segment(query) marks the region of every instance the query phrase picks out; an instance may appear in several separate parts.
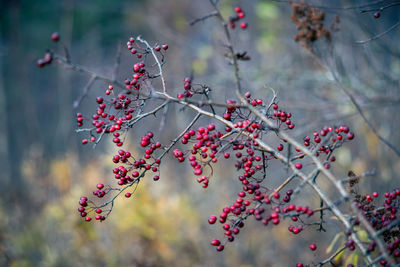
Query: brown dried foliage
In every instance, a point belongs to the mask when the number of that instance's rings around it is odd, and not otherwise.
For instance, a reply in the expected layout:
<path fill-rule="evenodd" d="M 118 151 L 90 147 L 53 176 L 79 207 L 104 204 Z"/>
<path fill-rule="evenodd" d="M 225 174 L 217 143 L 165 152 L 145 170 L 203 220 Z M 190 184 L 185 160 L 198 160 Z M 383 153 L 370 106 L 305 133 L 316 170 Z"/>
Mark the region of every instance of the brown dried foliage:
<path fill-rule="evenodd" d="M 330 42 L 331 37 L 331 33 L 324 25 L 325 16 L 325 12 L 320 11 L 319 8 L 311 7 L 307 4 L 303 2 L 299 3 L 291 2 L 292 12 L 291 21 L 296 23 L 296 28 L 298 32 L 293 39 L 297 42 L 300 42 L 301 45 L 310 51 L 313 51 L 312 47 L 312 43 L 324 37 Z M 339 17 L 336 15 L 334 20 L 331 26 L 331 30 L 336 31 L 339 29 Z"/>

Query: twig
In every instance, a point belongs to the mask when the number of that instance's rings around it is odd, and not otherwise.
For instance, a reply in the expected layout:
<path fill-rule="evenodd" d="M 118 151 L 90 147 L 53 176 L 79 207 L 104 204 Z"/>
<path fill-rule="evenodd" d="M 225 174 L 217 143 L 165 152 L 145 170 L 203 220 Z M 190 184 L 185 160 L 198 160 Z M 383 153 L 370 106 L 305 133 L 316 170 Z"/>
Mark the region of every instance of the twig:
<path fill-rule="evenodd" d="M 392 3 L 382 7 L 369 9 L 361 10 L 360 13 L 365 13 L 377 11 L 382 11 L 386 9 L 391 7 L 400 5 L 400 2 L 395 2 L 393 3 Z"/>
<path fill-rule="evenodd" d="M 162 159 L 168 152 L 179 140 L 194 124 L 200 117 L 201 115 L 202 114 L 198 113 L 185 129 L 173 140 L 172 141 L 170 145 L 166 148 L 165 147 L 165 151 L 158 157 L 158 159 Z"/>
<path fill-rule="evenodd" d="M 131 120 L 127 125 L 127 127 L 133 127 L 133 125 L 142 119 L 150 115 L 154 115 L 156 113 L 161 109 L 168 105 L 169 101 L 167 99 L 166 101 L 152 110 L 148 112 L 141 114 L 138 115 Z"/>
<path fill-rule="evenodd" d="M 98 74 L 92 71 L 81 65 L 72 63 L 67 60 L 66 58 L 56 54 L 54 54 L 54 59 L 58 62 L 64 65 L 68 68 L 73 70 L 87 74 L 91 76 L 96 76 L 96 78 L 107 82 L 116 84 L 117 86 L 121 88 L 125 88 L 125 85 L 117 81 L 115 81 L 111 78 L 101 75 Z"/>
<path fill-rule="evenodd" d="M 153 47 L 151 46 L 150 45 L 147 41 L 142 39 L 140 35 L 139 37 L 138 35 L 137 40 L 145 44 L 147 47 L 151 52 L 154 58 L 159 69 L 159 74 L 161 78 L 163 90 L 163 93 L 166 93 L 166 88 L 165 79 L 163 75 L 162 66 L 162 65 L 159 60 L 157 56 L 154 51 Z"/>
<path fill-rule="evenodd" d="M 339 249 L 332 255 L 327 259 L 323 261 L 321 261 L 318 265 L 318 267 L 322 266 L 328 263 L 332 263 L 333 259 L 337 257 L 340 253 L 346 249 L 346 246 L 343 247 Z"/>
<path fill-rule="evenodd" d="M 372 176 L 376 175 L 376 171 L 374 170 L 370 170 L 372 171 L 368 171 L 356 176 L 348 178 L 345 178 L 340 181 L 343 183 L 347 183 L 352 181 L 356 179 L 362 178 L 370 176 Z"/>
<path fill-rule="evenodd" d="M 168 105 L 164 106 L 162 117 L 160 122 L 159 131 L 159 132 L 163 132 L 162 131 L 164 128 L 165 124 L 168 111 Z"/>
<path fill-rule="evenodd" d="M 393 25 L 384 31 L 368 39 L 359 41 L 356 41 L 357 44 L 364 44 L 380 38 L 393 30 L 400 25 L 400 20 Z"/>
<path fill-rule="evenodd" d="M 96 75 L 92 75 L 90 79 L 86 85 L 83 90 L 83 92 L 78 99 L 74 101 L 73 106 L 74 109 L 76 109 L 78 108 L 82 101 L 87 95 L 91 87 L 97 78 L 97 76 Z"/>
<path fill-rule="evenodd" d="M 400 151 L 393 145 L 387 140 L 379 134 L 375 127 L 372 124 L 366 117 L 362 109 L 352 94 L 340 81 L 337 75 L 332 69 L 328 67 L 328 68 L 331 72 L 334 78 L 334 79 L 338 85 L 342 90 L 349 98 L 350 100 L 356 108 L 359 113 L 363 119 L 375 135 L 387 146 L 393 151 L 397 154 L 398 157 L 400 157 Z"/>
<path fill-rule="evenodd" d="M 206 14 L 199 18 L 195 19 L 190 22 L 189 23 L 190 26 L 192 26 L 201 21 L 203 21 L 209 18 L 217 15 L 219 13 L 215 11 L 213 12 L 211 12 Z"/>
<path fill-rule="evenodd" d="M 71 59 L 70 55 L 69 50 L 65 44 L 64 43 L 63 47 L 65 55 L 65 58 L 67 63 L 71 63 Z"/>
<path fill-rule="evenodd" d="M 398 219 L 394 221 L 393 221 L 387 226 L 383 228 L 378 231 L 376 231 L 373 237 L 374 238 L 378 238 L 378 236 L 385 232 L 386 231 L 387 231 L 395 227 L 400 225 L 400 220 Z"/>
<path fill-rule="evenodd" d="M 283 132 L 277 131 L 280 136 L 299 149 L 312 159 L 316 166 L 315 170 L 320 171 L 331 181 L 344 199 L 349 199 L 348 194 L 341 183 L 335 179 L 331 172 L 324 168 L 319 159 L 314 156 L 312 152 L 305 147 L 290 136 Z M 293 172 L 303 180 L 307 182 L 327 205 L 331 206 L 331 210 L 339 220 L 343 223 L 347 230 L 351 230 L 352 226 L 348 221 L 345 215 L 339 210 L 337 206 L 334 206 L 332 201 L 328 197 L 317 185 L 309 180 L 309 177 L 305 176 L 302 172 L 296 169 L 293 163 L 288 163 Z M 270 127 L 275 128 L 274 123 L 267 118 L 258 110 L 247 102 L 241 94 L 241 88 L 238 63 L 236 58 L 233 56 L 232 60 L 234 68 L 234 73 L 236 85 L 236 96 L 247 106 L 250 111 Z M 234 52 L 228 27 L 216 4 L 212 0 L 211 3 L 218 13 L 218 17 L 223 27 L 228 43 L 228 47 L 232 55 L 234 55 Z M 270 151 L 278 159 L 285 163 L 291 161 L 260 140 L 257 140 L 260 146 Z M 351 235 L 362 252 L 365 258 L 368 263 L 372 261 L 371 257 L 367 252 L 366 248 L 358 238 L 356 233 L 352 233 Z M 362 224 L 366 227 L 369 233 L 371 234 L 368 222 L 360 220 Z M 382 253 L 387 256 L 386 251 L 383 249 Z M 354 212 L 359 212 L 352 207 Z"/>
<path fill-rule="evenodd" d="M 118 73 L 118 69 L 120 64 L 121 53 L 121 49 L 122 45 L 121 42 L 119 42 L 117 47 L 117 51 L 116 55 L 115 62 L 112 74 L 112 80 L 115 81 L 116 81 Z"/>
<path fill-rule="evenodd" d="M 223 28 L 227 41 L 227 46 L 232 56 L 232 59 L 234 68 L 234 72 L 236 87 L 236 94 L 241 97 L 241 85 L 240 81 L 239 68 L 237 58 L 235 55 L 235 52 L 232 44 L 232 40 L 227 23 L 226 23 L 224 18 L 220 12 L 216 2 L 210 0 L 211 4 L 213 5 L 216 12 L 217 12 L 217 16 Z"/>
<path fill-rule="evenodd" d="M 377 0 L 379 1 L 374 1 L 366 4 L 351 6 L 338 7 L 328 6 L 319 5 L 309 4 L 307 3 L 310 7 L 325 9 L 340 10 L 349 10 L 358 9 L 371 6 L 384 2 L 386 0 Z M 290 0 L 273 0 L 271 1 L 285 3 L 289 3 L 293 2 L 299 4 L 305 5 L 306 3 L 298 2 Z"/>

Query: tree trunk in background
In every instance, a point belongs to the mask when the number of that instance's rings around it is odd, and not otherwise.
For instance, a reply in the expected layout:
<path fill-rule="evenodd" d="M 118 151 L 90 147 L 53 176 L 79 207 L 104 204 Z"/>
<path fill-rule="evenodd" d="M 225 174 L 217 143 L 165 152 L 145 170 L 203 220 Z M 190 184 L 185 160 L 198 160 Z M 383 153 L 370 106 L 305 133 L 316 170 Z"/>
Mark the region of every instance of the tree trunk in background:
<path fill-rule="evenodd" d="M 58 115 L 59 117 L 57 126 L 55 128 L 55 132 L 53 142 L 54 151 L 59 151 L 60 148 L 64 150 L 69 147 L 70 147 L 72 134 L 71 135 L 73 120 L 72 115 L 72 100 L 71 95 L 72 87 L 70 71 L 67 71 L 63 68 L 58 68 L 57 73 L 57 79 L 59 82 L 57 83 L 58 105 Z M 62 40 L 60 41 L 69 48 L 71 47 L 71 43 L 73 28 L 73 21 L 74 1 L 64 1 L 62 4 L 62 12 L 60 22 L 60 32 Z"/>
<path fill-rule="evenodd" d="M 7 101 L 4 84 L 5 79 L 3 71 L 3 60 L 5 56 L 0 49 L 0 125 L 6 126 L 0 132 L 0 160 L 2 167 L 0 174 L 1 188 L 8 188 L 10 181 L 10 166 L 8 144 L 9 143 L 8 132 L 5 128 L 10 124 L 7 117 Z M 3 46 L 2 41 L 4 39 L 0 35 L 0 48 L 4 47 Z"/>

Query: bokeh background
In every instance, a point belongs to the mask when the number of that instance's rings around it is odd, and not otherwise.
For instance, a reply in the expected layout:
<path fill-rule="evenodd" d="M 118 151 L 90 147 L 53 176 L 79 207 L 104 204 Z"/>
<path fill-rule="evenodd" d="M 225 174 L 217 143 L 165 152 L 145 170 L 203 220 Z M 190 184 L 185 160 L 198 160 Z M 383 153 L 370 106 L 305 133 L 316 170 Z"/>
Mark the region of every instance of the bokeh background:
<path fill-rule="evenodd" d="M 71 105 L 80 95 L 89 77 L 55 65 L 40 69 L 35 64 L 48 48 L 62 53 L 62 47 L 50 41 L 51 32 L 60 32 L 62 43 L 69 47 L 72 60 L 96 72 L 109 76 L 113 67 L 118 44 L 140 34 L 152 43 L 169 43 L 164 73 L 171 91 L 181 91 L 184 77 L 193 75 L 195 81 L 212 87 L 212 97 L 221 100 L 234 98 L 232 69 L 227 63 L 222 32 L 214 18 L 189 27 L 190 21 L 212 10 L 209 1 L 162 0 L 130 1 L 99 0 L 95 1 L 3 0 L 0 4 L 0 154 L 0 266 L 292 266 L 299 260 L 314 263 L 328 256 L 325 251 L 336 232 L 343 229 L 327 215 L 327 232 L 321 234 L 310 228 L 297 238 L 287 231 L 288 221 L 277 227 L 265 226 L 251 219 L 236 240 L 219 254 L 208 243 L 213 237 L 222 237 L 222 230 L 207 224 L 207 216 L 219 213 L 222 207 L 231 203 L 240 187 L 236 180 L 232 160 L 217 167 L 209 188 L 205 190 L 198 185 L 188 165 L 177 166 L 175 161 L 166 162 L 161 169 L 161 179 L 156 183 L 144 180 L 132 198 L 118 200 L 111 216 L 104 223 L 85 223 L 76 211 L 80 196 L 90 193 L 98 182 L 113 183 L 111 159 L 115 149 L 107 139 L 94 149 L 80 145 L 81 136 L 75 132 L 75 112 L 90 114 L 95 108 L 95 97 L 102 94 L 107 84 L 97 80 L 77 111 Z M 384 10 L 378 20 L 370 13 L 359 13 L 363 8 L 347 8 L 366 4 L 371 1 L 324 1 L 328 26 L 336 13 L 341 17 L 340 31 L 333 33 L 331 46 L 324 40 L 315 44 L 316 57 L 293 40 L 297 30 L 290 20 L 291 8 L 287 2 L 248 0 L 244 1 L 220 0 L 223 15 L 233 15 L 233 6 L 240 5 L 245 11 L 249 29 L 232 31 L 238 49 L 249 53 L 251 60 L 241 64 L 244 86 L 256 96 L 267 100 L 271 98 L 270 86 L 278 92 L 280 106 L 293 112 L 297 129 L 292 133 L 300 139 L 327 124 L 347 124 L 354 129 L 357 139 L 337 152 L 338 160 L 332 171 L 339 177 L 345 177 L 350 169 L 358 174 L 375 169 L 376 174 L 363 180 L 357 187 L 360 193 L 383 192 L 399 186 L 400 161 L 398 156 L 377 139 L 321 62 L 325 62 L 338 74 L 341 81 L 355 96 L 368 117 L 382 135 L 400 148 L 399 104 L 400 44 L 400 27 L 396 27 L 380 37 L 363 44 L 356 43 L 385 32 L 399 21 L 399 6 Z M 153 129 L 162 142 L 171 141 L 192 117 L 190 111 L 170 107 L 165 127 L 159 131 L 159 119 L 148 119 L 132 130 L 126 145 L 139 154 L 138 139 L 148 129 Z M 134 58 L 123 49 L 119 77 L 121 81 L 130 74 Z M 286 174 L 281 165 L 271 165 L 269 186 L 277 185 Z M 295 201 L 316 208 L 320 200 L 306 189 Z M 315 253 L 303 248 L 313 241 L 320 247 Z M 376 1 L 379 8 L 386 1 Z"/>

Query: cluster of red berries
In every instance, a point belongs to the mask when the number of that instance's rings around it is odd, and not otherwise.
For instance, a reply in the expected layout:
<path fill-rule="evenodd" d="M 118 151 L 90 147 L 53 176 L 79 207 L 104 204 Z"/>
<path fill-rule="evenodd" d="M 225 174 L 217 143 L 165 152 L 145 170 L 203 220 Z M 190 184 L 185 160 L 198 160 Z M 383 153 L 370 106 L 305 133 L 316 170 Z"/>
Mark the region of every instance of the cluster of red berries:
<path fill-rule="evenodd" d="M 253 106 L 261 106 L 263 103 L 262 99 L 251 99 L 251 94 L 250 92 L 246 92 L 245 95 L 245 99 L 246 97 L 247 102 Z"/>
<path fill-rule="evenodd" d="M 372 196 L 368 195 L 363 196 L 357 193 L 354 197 L 354 201 L 358 209 L 360 209 L 371 225 L 376 231 L 383 231 L 382 234 L 383 238 L 387 245 L 386 247 L 388 254 L 393 256 L 398 264 L 400 261 L 400 230 L 398 220 L 400 205 L 400 190 L 396 189 L 391 192 L 385 192 L 383 205 L 377 205 L 376 201 L 380 195 L 376 192 L 372 192 Z M 375 241 L 371 240 L 368 251 L 372 253 L 377 245 Z M 387 261 L 382 259 L 379 263 L 383 266 L 387 266 Z M 347 247 L 351 248 L 351 240 L 349 246 L 346 242 Z"/>
<path fill-rule="evenodd" d="M 50 64 L 53 60 L 53 56 L 51 52 L 46 52 L 43 58 L 38 60 L 37 62 L 37 66 L 39 67 L 43 67 Z M 51 36 L 51 40 L 54 42 L 58 42 L 60 40 L 60 36 L 57 32 L 53 32 Z"/>
<path fill-rule="evenodd" d="M 159 165 L 161 161 L 158 157 L 154 157 L 154 152 L 162 147 L 161 143 L 153 140 L 153 136 L 154 136 L 152 132 L 149 132 L 141 138 L 141 147 L 146 148 L 144 158 L 134 159 L 131 153 L 123 150 L 119 150 L 117 155 L 114 155 L 112 160 L 116 164 L 121 163 L 119 162 L 126 164 L 113 169 L 113 173 L 115 174 L 115 178 L 119 180 L 118 185 L 122 186 L 133 182 L 141 177 L 139 171 L 145 172 L 150 170 L 154 173 L 159 172 Z M 154 180 L 158 180 L 160 176 L 156 175 L 153 178 Z M 131 157 L 133 159 L 130 161 Z M 130 172 L 130 176 L 128 175 Z"/>
<path fill-rule="evenodd" d="M 184 91 L 183 93 L 179 93 L 177 96 L 178 99 L 189 98 L 195 95 L 196 94 L 205 94 L 208 92 L 208 88 L 200 85 L 196 87 L 193 86 L 190 78 L 186 77 L 184 80 Z"/>
<path fill-rule="evenodd" d="M 137 43 L 133 37 L 130 37 L 127 43 L 126 42 L 127 49 L 132 53 L 130 54 L 136 55 L 138 59 L 140 59 L 142 58 L 144 54 L 148 54 L 150 52 L 148 49 L 144 49 L 138 44 Z M 152 48 L 157 52 L 161 52 L 161 49 L 165 50 L 164 51 L 168 49 L 168 45 L 166 44 L 162 44 L 164 45 L 156 45 Z"/>
<path fill-rule="evenodd" d="M 113 98 L 109 99 L 105 99 L 101 96 L 96 97 L 96 101 L 98 105 L 96 113 L 92 115 L 91 119 L 84 118 L 81 113 L 77 113 L 76 118 L 78 127 L 82 127 L 86 120 L 91 122 L 93 128 L 85 129 L 81 131 L 88 131 L 90 135 L 90 139 L 83 139 L 81 144 L 86 144 L 89 142 L 99 142 L 104 134 L 113 134 L 113 142 L 120 148 L 123 144 L 123 134 L 134 125 L 134 115 L 140 105 L 139 96 L 133 92 L 139 90 L 143 81 L 151 76 L 145 68 L 145 62 L 140 62 L 133 65 L 133 72 L 132 79 L 125 79 L 125 92 L 116 93 L 113 86 L 109 85 L 104 94 Z M 153 140 L 154 135 L 153 132 L 149 132 L 141 138 L 140 146 L 146 149 L 142 158 L 135 159 L 130 152 L 120 149 L 117 154 L 113 156 L 112 161 L 116 164 L 123 164 L 113 169 L 114 176 L 118 181 L 118 185 L 128 187 L 139 181 L 148 170 L 158 174 L 159 170 L 160 158 L 154 156 L 154 152 L 162 147 L 161 143 Z M 86 216 L 90 212 L 95 212 L 97 220 L 103 221 L 106 217 L 100 214 L 102 212 L 100 207 L 106 206 L 110 203 L 98 206 L 92 201 L 89 209 L 85 208 L 88 204 L 87 196 L 82 198 L 80 202 L 81 206 L 79 209 L 82 217 L 86 217 L 86 221 L 91 221 L 91 217 Z M 134 38 L 130 38 L 127 44 L 127 48 L 140 59 L 145 55 L 152 52 L 148 49 L 143 49 L 136 43 Z M 93 193 L 97 198 L 102 198 L 108 193 L 114 190 L 121 190 L 109 187 L 105 190 L 103 184 L 98 184 L 96 189 Z M 156 45 L 153 49 L 158 52 L 169 49 L 167 44 L 160 46 Z M 125 197 L 130 198 L 132 193 L 126 192 Z M 154 175 L 153 180 L 159 180 L 159 175 Z"/>
<path fill-rule="evenodd" d="M 192 168 L 195 175 L 199 176 L 203 174 L 203 168 L 211 162 L 216 163 L 218 160 L 219 150 L 222 145 L 222 139 L 223 135 L 221 132 L 217 131 L 214 124 L 210 124 L 205 127 L 199 127 L 196 131 L 192 129 L 188 130 L 182 137 L 181 143 L 184 144 L 193 143 L 192 148 L 190 151 L 191 155 L 188 157 Z M 177 149 L 174 152 L 174 156 L 182 163 L 185 159 L 185 153 Z M 196 180 L 200 183 L 203 183 L 203 187 L 206 188 L 208 187 L 209 177 L 203 175 Z M 224 155 L 225 158 L 230 157 L 225 154 Z"/>
<path fill-rule="evenodd" d="M 43 67 L 47 65 L 51 64 L 51 63 L 53 59 L 53 57 L 51 53 L 49 52 L 47 52 L 41 60 L 40 58 L 37 62 L 37 66 L 39 67 Z"/>
<path fill-rule="evenodd" d="M 131 79 L 126 79 L 125 81 L 126 89 L 129 90 L 131 89 L 138 90 L 140 89 L 140 82 L 149 78 L 154 78 L 145 68 L 145 64 L 143 61 L 133 65 L 133 74 Z M 135 55 L 140 59 L 145 55 L 146 55 L 152 52 L 147 48 L 143 48 L 137 43 L 132 36 L 127 43 L 127 47 L 130 52 Z M 159 53 L 163 56 L 160 49 L 164 50 L 164 51 L 168 49 L 168 44 L 164 44 L 162 46 L 156 45 L 153 50 Z"/>
<path fill-rule="evenodd" d="M 290 189 L 286 191 L 286 195 L 282 199 L 278 192 L 273 193 L 269 196 L 268 189 L 264 189 L 259 183 L 249 184 L 248 183 L 243 187 L 243 191 L 238 192 L 238 197 L 234 203 L 230 206 L 223 208 L 218 220 L 216 216 L 210 216 L 208 220 L 209 224 L 214 224 L 217 220 L 221 223 L 226 237 L 224 244 L 218 239 L 214 239 L 211 241 L 211 245 L 216 246 L 218 251 L 223 251 L 225 242 L 234 242 L 234 235 L 238 235 L 240 231 L 239 228 L 244 227 L 244 220 L 249 216 L 254 216 L 255 219 L 262 222 L 266 227 L 271 221 L 273 225 L 279 225 L 281 217 L 291 217 L 293 221 L 298 221 L 300 216 L 305 214 L 309 217 L 314 215 L 314 211 L 308 207 L 304 206 L 297 206 L 293 204 L 286 204 L 291 201 L 291 196 L 294 191 Z M 290 226 L 288 230 L 294 234 L 298 234 L 303 230 L 303 226 L 307 226 L 312 224 L 306 224 L 304 220 L 302 220 L 303 225 L 300 225 L 296 227 Z M 267 205 L 265 209 L 262 205 Z M 314 243 L 315 249 L 310 248 L 315 251 L 316 247 Z"/>
<path fill-rule="evenodd" d="M 235 7 L 234 12 L 235 10 L 236 15 L 229 18 L 229 28 L 231 29 L 235 29 L 236 27 L 236 23 L 241 20 L 245 17 L 245 14 L 241 7 Z M 248 23 L 244 22 L 241 22 L 240 24 L 240 28 L 245 29 L 248 27 Z"/>
<path fill-rule="evenodd" d="M 129 123 L 133 117 L 132 113 L 134 113 L 138 104 L 136 96 L 130 96 L 129 90 L 125 93 L 121 93 L 116 97 L 106 100 L 100 96 L 95 99 L 98 105 L 97 111 L 92 116 L 92 120 L 91 120 L 93 128 L 89 130 L 91 143 L 96 141 L 95 134 L 100 135 L 113 133 L 113 142 L 119 147 L 123 145 L 123 142 L 121 138 L 121 132 L 126 130 L 129 126 Z M 85 119 L 83 118 L 81 113 L 77 113 L 77 123 L 78 127 L 83 127 Z M 110 85 L 105 94 L 111 94 L 108 92 L 113 92 L 113 86 Z M 82 144 L 88 143 L 88 139 L 83 139 Z"/>
<path fill-rule="evenodd" d="M 90 139 L 83 139 L 81 144 L 86 144 L 89 142 L 95 142 L 96 140 L 95 134 L 100 135 L 113 133 L 114 137 L 113 141 L 118 146 L 122 146 L 121 131 L 125 131 L 132 126 L 130 122 L 133 120 L 133 114 L 137 109 L 140 104 L 137 94 L 133 94 L 135 91 L 140 90 L 142 82 L 148 78 L 152 77 L 145 67 L 146 66 L 144 62 L 139 62 L 133 65 L 133 74 L 131 79 L 125 79 L 125 87 L 126 91 L 118 94 L 114 93 L 114 88 L 111 84 L 106 90 L 104 94 L 114 96 L 110 99 L 106 100 L 101 96 L 97 97 L 98 108 L 95 114 L 92 115 L 92 119 L 91 121 L 94 128 L 90 129 Z M 134 38 L 130 38 L 127 44 L 128 49 L 134 54 L 137 54 L 133 50 L 142 49 L 144 54 L 150 53 L 147 49 L 143 49 L 138 45 L 136 43 Z M 77 115 L 77 123 L 78 127 L 82 127 L 84 123 L 84 119 L 79 112 Z M 161 45 L 163 50 L 168 49 L 168 45 Z M 159 51 L 162 49 L 156 46 L 154 50 Z M 142 57 L 142 53 L 138 53 L 138 58 Z"/>
<path fill-rule="evenodd" d="M 381 231 L 383 238 L 386 243 L 386 248 L 388 255 L 392 256 L 394 261 L 396 264 L 400 263 L 400 231 L 397 219 L 398 213 L 400 206 L 400 190 L 396 189 L 391 192 L 385 192 L 384 195 L 385 200 L 382 206 L 376 206 L 376 201 L 379 196 L 378 192 L 374 192 L 370 195 L 363 195 L 357 194 L 353 190 L 354 197 L 353 201 L 359 210 L 360 210 L 371 225 L 376 231 Z M 354 251 L 356 247 L 355 241 L 348 237 L 344 246 L 350 251 Z M 367 249 L 367 253 L 371 254 L 375 251 L 377 244 L 375 240 L 371 240 Z M 380 259 L 379 264 L 386 267 L 390 266 L 387 259 Z M 311 251 L 316 249 L 316 245 L 311 242 L 310 247 Z M 355 218 L 354 225 L 359 226 L 360 222 Z M 297 263 L 298 267 L 304 266 L 303 263 Z M 356 180 L 349 185 L 353 187 L 356 182 Z M 354 264 L 348 264 L 347 267 L 354 267 Z M 347 237 L 351 235 L 351 231 L 349 231 L 346 236 Z"/>
<path fill-rule="evenodd" d="M 272 105 L 274 112 L 273 110 L 273 115 L 276 120 L 278 121 L 279 125 L 284 124 L 286 124 L 288 129 L 292 130 L 293 128 L 294 130 L 295 125 L 293 124 L 291 119 L 292 115 L 290 112 L 286 112 L 281 110 L 279 110 L 279 106 L 275 103 Z"/>
<path fill-rule="evenodd" d="M 343 125 L 338 127 L 332 126 L 326 126 L 322 127 L 320 132 L 314 132 L 313 135 L 314 146 L 317 144 L 321 143 L 323 137 L 331 137 L 330 141 L 327 142 L 331 142 L 330 143 L 327 149 L 338 143 L 346 141 L 347 140 L 343 137 L 344 133 L 348 141 L 353 140 L 355 136 L 354 133 L 350 132 L 349 126 Z M 312 140 L 307 135 L 304 139 L 304 145 L 308 147 L 312 144 L 310 140 Z"/>
<path fill-rule="evenodd" d="M 86 196 L 82 196 L 79 202 L 80 206 L 78 209 L 79 214 L 80 212 L 80 216 L 85 218 L 85 221 L 90 222 L 92 219 L 92 217 L 88 216 L 88 213 L 93 211 L 97 214 L 95 217 L 96 220 L 101 221 L 105 220 L 106 216 L 100 214 L 103 212 L 102 209 L 98 208 L 94 209 L 93 207 L 88 207 L 88 203 L 87 202 L 89 201 L 87 197 Z M 101 189 L 105 186 L 102 184 L 98 184 L 97 187 L 99 191 Z"/>
<path fill-rule="evenodd" d="M 116 164 L 123 163 L 123 164 L 113 169 L 114 176 L 118 181 L 118 186 L 125 186 L 139 181 L 143 177 L 145 172 L 150 170 L 154 173 L 158 173 L 159 171 L 160 158 L 153 156 L 154 152 L 162 147 L 161 143 L 153 140 L 154 134 L 149 132 L 141 138 L 141 147 L 146 148 L 144 157 L 135 160 L 131 153 L 131 152 L 120 149 L 117 154 L 113 156 L 112 161 Z M 88 205 L 88 197 L 82 197 L 79 203 L 81 206 L 78 210 L 81 214 L 82 217 L 86 217 L 86 221 L 91 221 L 91 217 L 88 217 L 87 214 L 93 211 L 97 214 L 95 218 L 101 221 L 105 220 L 107 217 L 99 214 L 103 211 L 93 202 L 91 202 L 90 209 L 85 211 L 85 209 Z M 93 190 L 93 195 L 99 198 L 103 198 L 108 193 L 115 189 L 109 187 L 105 189 L 103 184 L 98 183 L 94 192 Z M 132 193 L 128 192 L 124 194 L 126 198 L 131 198 Z M 159 180 L 159 175 L 154 175 L 153 180 Z"/>

